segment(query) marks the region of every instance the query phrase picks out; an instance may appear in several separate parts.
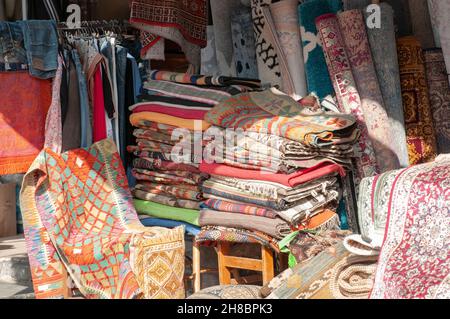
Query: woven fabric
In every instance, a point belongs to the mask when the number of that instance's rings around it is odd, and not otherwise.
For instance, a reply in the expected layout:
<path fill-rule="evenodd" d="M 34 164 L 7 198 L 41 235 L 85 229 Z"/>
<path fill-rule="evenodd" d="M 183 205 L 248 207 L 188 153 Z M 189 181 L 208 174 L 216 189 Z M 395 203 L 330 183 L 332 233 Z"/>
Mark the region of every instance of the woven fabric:
<path fill-rule="evenodd" d="M 263 217 L 270 218 L 274 218 L 278 215 L 274 211 L 259 207 L 235 202 L 231 202 L 223 200 L 211 199 L 207 199 L 202 205 L 212 210 L 226 212 L 230 213 L 243 214 Z"/>
<path fill-rule="evenodd" d="M 191 224 L 195 226 L 199 226 L 198 220 L 199 216 L 199 210 L 193 210 L 180 208 L 176 208 L 152 202 L 135 199 L 134 201 L 134 205 L 137 211 L 140 215 L 145 215 L 154 217 L 159 218 L 172 220 L 185 222 Z"/>
<path fill-rule="evenodd" d="M 447 156 L 432 163 L 411 167 L 398 176 L 391 190 L 391 197 L 389 201 L 388 221 L 384 243 L 381 252 L 373 290 L 370 297 L 374 299 L 450 299 L 449 279 L 450 267 L 449 247 L 450 243 L 449 202 L 450 161 Z"/>
<path fill-rule="evenodd" d="M 344 41 L 352 71 L 361 101 L 361 106 L 367 126 L 369 137 L 374 149 L 378 166 L 381 173 L 400 168 L 399 160 L 396 155 L 393 142 L 393 137 L 383 99 L 373 61 L 370 47 L 366 31 L 364 18 L 360 10 L 350 10 L 338 14 L 338 18 L 339 24 Z"/>
<path fill-rule="evenodd" d="M 359 157 L 357 160 L 358 178 L 362 178 L 376 175 L 379 171 L 375 153 L 369 135 L 365 117 L 362 108 L 361 100 L 351 68 L 350 62 L 346 50 L 344 41 L 342 37 L 338 21 L 337 16 L 333 14 L 328 14 L 319 17 L 316 21 L 319 35 L 322 40 L 324 53 L 328 67 L 337 95 L 340 108 L 345 113 L 354 115 L 357 120 L 358 126 L 361 132 L 358 147 Z"/>
<path fill-rule="evenodd" d="M 25 236 L 36 298 L 62 298 L 65 278 L 63 274 L 67 271 L 76 286 L 86 298 L 132 298 L 141 297 L 143 292 L 147 296 L 157 296 L 162 292 L 176 296 L 183 287 L 183 281 L 168 280 L 185 264 L 173 264 L 169 257 L 184 244 L 183 230 L 146 229 L 140 223 L 133 207 L 125 173 L 122 166 L 120 157 L 112 141 L 106 140 L 94 145 L 88 150 L 76 150 L 60 155 L 54 153 L 50 150 L 44 150 L 38 157 L 26 176 L 21 193 L 21 208 L 24 219 Z M 131 259 L 141 263 L 144 253 L 149 258 L 153 258 L 153 263 L 142 263 L 152 268 L 147 270 L 147 280 L 153 280 L 153 287 L 141 286 L 139 278 L 133 272 Z M 146 250 L 139 251 L 134 260 L 130 248 L 131 242 L 137 244 L 145 234 L 147 243 L 151 243 L 161 254 L 153 254 Z"/>
<path fill-rule="evenodd" d="M 401 79 L 403 100 L 410 162 L 413 165 L 429 162 L 434 160 L 436 156 L 436 140 L 427 84 L 426 79 L 426 73 L 422 49 L 418 40 L 413 37 L 403 37 L 397 41 Z"/>
<path fill-rule="evenodd" d="M 392 142 L 392 148 L 400 162 L 401 167 L 405 168 L 409 166 L 409 159 L 406 138 L 405 118 L 404 116 L 400 77 L 397 51 L 394 18 L 394 12 L 391 6 L 386 3 L 380 3 L 381 21 L 381 28 L 367 28 L 368 37 L 375 67 L 384 102 L 389 119 L 390 129 L 394 138 Z M 371 13 L 366 8 L 363 12 L 366 20 L 370 18 Z"/>
<path fill-rule="evenodd" d="M 424 56 L 426 68 L 431 110 L 433 115 L 435 134 L 436 132 L 437 148 L 438 154 L 445 154 L 450 153 L 450 127 L 448 127 L 448 123 L 450 123 L 450 86 L 447 80 L 447 72 L 443 54 L 441 49 L 431 49 L 424 52 Z"/>
<path fill-rule="evenodd" d="M 199 299 L 206 300 L 253 300 L 262 299 L 260 292 L 260 287 L 254 286 L 244 286 L 241 285 L 237 286 L 221 286 L 211 287 L 200 291 L 187 298 L 193 300 Z"/>
<path fill-rule="evenodd" d="M 52 83 L 48 80 L 42 80 L 32 77 L 26 72 L 6 72 L 0 74 L 0 92 L 2 92 L 0 121 L 0 175 L 8 175 L 24 173 L 28 170 L 36 157 L 44 146 L 45 138 L 45 127 L 47 112 L 52 100 Z"/>
<path fill-rule="evenodd" d="M 342 2 L 338 0 L 309 0 L 303 2 L 298 8 L 304 59 L 305 63 L 305 68 L 309 93 L 315 93 L 321 100 L 330 95 L 334 96 L 335 92 L 326 67 L 326 63 L 321 40 L 316 26 L 315 19 L 324 14 L 332 13 L 336 13 L 342 9 Z"/>

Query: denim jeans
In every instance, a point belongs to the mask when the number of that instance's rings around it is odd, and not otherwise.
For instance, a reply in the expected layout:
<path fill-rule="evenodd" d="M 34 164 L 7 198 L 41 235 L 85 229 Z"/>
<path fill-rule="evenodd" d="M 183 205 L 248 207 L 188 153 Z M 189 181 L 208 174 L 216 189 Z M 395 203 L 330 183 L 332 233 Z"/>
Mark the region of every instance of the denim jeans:
<path fill-rule="evenodd" d="M 80 59 L 78 54 L 76 50 L 72 50 L 72 56 L 76 69 L 78 77 L 78 81 L 80 100 L 81 122 L 81 147 L 84 148 L 90 147 L 92 144 L 92 130 L 89 111 L 90 112 L 86 79 Z"/>
<path fill-rule="evenodd" d="M 11 63 L 16 64 L 27 64 L 27 53 L 25 49 L 22 28 L 20 22 L 0 22 L 0 62 L 7 64 Z"/>
<path fill-rule="evenodd" d="M 53 78 L 56 74 L 58 66 L 58 37 L 56 28 L 56 24 L 54 21 L 36 20 L 30 20 L 26 21 L 20 21 L 24 40 L 24 44 L 27 55 L 28 63 L 31 75 L 43 79 Z"/>

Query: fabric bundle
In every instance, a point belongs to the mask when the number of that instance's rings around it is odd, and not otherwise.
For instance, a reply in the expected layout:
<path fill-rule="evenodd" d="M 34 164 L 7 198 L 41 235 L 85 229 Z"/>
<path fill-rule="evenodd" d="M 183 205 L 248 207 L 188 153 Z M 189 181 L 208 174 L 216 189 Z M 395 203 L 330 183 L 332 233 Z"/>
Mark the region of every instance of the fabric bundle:
<path fill-rule="evenodd" d="M 398 39 L 397 43 L 400 69 L 405 118 L 410 162 L 413 165 L 429 162 L 434 160 L 437 154 L 436 145 L 436 138 L 434 129 L 433 118 L 430 106 L 429 94 L 426 79 L 426 73 L 422 48 L 418 40 L 413 37 L 405 37 Z"/>

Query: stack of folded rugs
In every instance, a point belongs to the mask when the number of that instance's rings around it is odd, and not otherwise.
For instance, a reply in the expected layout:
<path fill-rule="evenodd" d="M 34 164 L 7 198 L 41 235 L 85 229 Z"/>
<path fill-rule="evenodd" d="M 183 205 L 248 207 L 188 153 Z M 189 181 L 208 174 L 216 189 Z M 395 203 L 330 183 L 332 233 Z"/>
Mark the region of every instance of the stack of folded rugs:
<path fill-rule="evenodd" d="M 199 170 L 203 151 L 202 135 L 211 125 L 203 120 L 206 114 L 216 105 L 239 93 L 259 87 L 259 81 L 232 79 L 234 78 L 196 76 L 160 71 L 155 71 L 150 74 L 150 79 L 146 82 L 139 98 L 141 102 L 130 107 L 131 112 L 130 121 L 134 128 L 135 145 L 128 146 L 128 151 L 134 155 L 132 173 L 136 181 L 133 191 L 136 208 L 144 225 L 149 226 L 174 227 L 183 224 L 189 233 L 196 235 L 199 230 L 199 213 L 201 201 L 204 200 L 201 188 L 202 184 L 209 176 Z"/>
<path fill-rule="evenodd" d="M 203 162 L 199 168 L 202 173 L 211 177 L 203 183 L 202 190 L 205 200 L 202 204 L 199 223 L 203 230 L 197 237 L 197 242 L 205 242 L 226 240 L 231 241 L 244 238 L 249 242 L 258 242 L 276 248 L 279 241 L 297 230 L 319 231 L 339 230 L 341 225 L 338 207 L 342 197 L 342 178 L 350 168 L 354 156 L 353 146 L 360 136 L 353 116 L 322 111 L 315 98 L 307 97 L 298 102 L 274 89 L 256 92 L 249 92 L 234 96 L 218 104 L 205 115 L 204 120 L 212 125 L 211 129 L 226 131 L 234 130 L 236 145 L 226 146 L 214 145 L 212 153 L 213 161 Z"/>

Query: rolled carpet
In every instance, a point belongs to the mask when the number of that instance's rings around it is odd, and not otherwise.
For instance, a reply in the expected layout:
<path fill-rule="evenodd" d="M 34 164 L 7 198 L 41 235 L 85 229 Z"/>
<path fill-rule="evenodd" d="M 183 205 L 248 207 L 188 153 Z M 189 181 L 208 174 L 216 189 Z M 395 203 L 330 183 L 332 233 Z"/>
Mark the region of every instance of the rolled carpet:
<path fill-rule="evenodd" d="M 330 283 L 331 292 L 336 299 L 368 299 L 373 287 L 377 268 L 378 256 L 370 257 L 363 257 L 350 255 L 338 263 L 333 270 L 333 274 Z"/>
<path fill-rule="evenodd" d="M 134 205 L 137 211 L 141 215 L 146 215 L 158 218 L 166 219 L 185 222 L 195 226 L 199 226 L 199 211 L 180 208 L 176 208 L 167 206 L 152 202 L 134 199 Z"/>
<path fill-rule="evenodd" d="M 256 216 L 252 216 L 240 214 L 235 214 L 209 210 L 202 210 L 200 213 L 199 222 L 200 226 L 218 226 L 222 227 L 244 229 L 261 232 L 277 239 L 281 239 L 293 232 L 286 222 L 278 218 L 274 219 Z"/>

